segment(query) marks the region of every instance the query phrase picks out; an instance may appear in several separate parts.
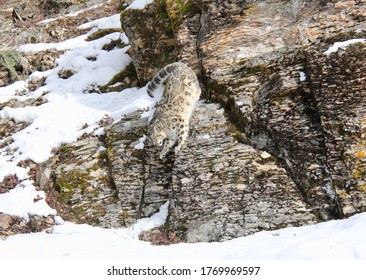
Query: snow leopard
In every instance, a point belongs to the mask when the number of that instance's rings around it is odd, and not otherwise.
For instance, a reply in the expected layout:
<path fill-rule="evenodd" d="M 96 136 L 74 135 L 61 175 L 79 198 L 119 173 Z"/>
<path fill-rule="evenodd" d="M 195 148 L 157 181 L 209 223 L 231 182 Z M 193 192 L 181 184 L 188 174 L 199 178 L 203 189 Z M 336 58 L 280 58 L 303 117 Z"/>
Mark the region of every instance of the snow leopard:
<path fill-rule="evenodd" d="M 197 101 L 199 100 L 201 93 L 201 89 L 196 75 L 191 68 L 181 62 L 176 62 L 163 67 L 147 85 L 147 92 L 151 98 L 154 94 L 159 85 L 163 84 L 165 88 L 162 97 L 155 107 L 156 108 L 149 126 L 149 135 L 154 145 L 163 146 L 159 159 L 163 159 L 173 146 L 177 144 L 175 148 L 175 154 L 177 154 L 183 145 L 188 135 L 189 127 L 189 123 Z"/>

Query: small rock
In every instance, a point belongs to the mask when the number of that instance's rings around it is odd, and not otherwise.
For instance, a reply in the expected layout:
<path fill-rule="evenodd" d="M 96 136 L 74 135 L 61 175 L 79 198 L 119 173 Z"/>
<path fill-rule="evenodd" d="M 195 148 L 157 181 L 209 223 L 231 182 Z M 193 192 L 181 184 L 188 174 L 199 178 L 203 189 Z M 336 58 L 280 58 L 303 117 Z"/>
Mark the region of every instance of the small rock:
<path fill-rule="evenodd" d="M 4 214 L 0 214 L 0 229 L 8 229 L 11 225 L 13 221 L 12 217 L 10 215 Z"/>

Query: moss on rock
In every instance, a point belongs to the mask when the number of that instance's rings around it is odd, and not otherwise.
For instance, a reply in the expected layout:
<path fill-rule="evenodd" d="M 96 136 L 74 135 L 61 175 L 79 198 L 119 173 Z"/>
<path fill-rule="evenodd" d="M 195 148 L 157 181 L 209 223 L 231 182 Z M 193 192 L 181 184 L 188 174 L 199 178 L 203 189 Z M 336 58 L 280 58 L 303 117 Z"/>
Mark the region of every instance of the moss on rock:
<path fill-rule="evenodd" d="M 60 199 L 64 202 L 68 204 L 72 203 L 71 202 L 71 199 L 75 191 L 83 193 L 88 186 L 90 185 L 89 181 L 90 177 L 88 173 L 86 172 L 81 171 L 77 170 L 74 170 L 69 173 L 65 173 L 61 176 L 59 176 L 56 180 L 56 184 L 58 187 L 60 194 Z"/>
<path fill-rule="evenodd" d="M 198 8 L 192 0 L 166 0 L 166 2 L 167 12 L 172 23 L 172 26 L 175 31 L 177 28 L 182 22 L 186 17 L 198 12 Z"/>
<path fill-rule="evenodd" d="M 123 29 L 130 41 L 131 45 L 130 54 L 133 58 L 133 63 L 135 67 L 140 84 L 143 85 L 149 81 L 157 71 L 157 70 L 174 61 L 175 61 L 175 38 L 172 23 L 167 12 L 166 2 L 162 0 L 156 0 L 153 4 L 148 6 L 142 10 L 136 10 L 132 9 L 126 10 L 121 13 L 121 22 Z"/>

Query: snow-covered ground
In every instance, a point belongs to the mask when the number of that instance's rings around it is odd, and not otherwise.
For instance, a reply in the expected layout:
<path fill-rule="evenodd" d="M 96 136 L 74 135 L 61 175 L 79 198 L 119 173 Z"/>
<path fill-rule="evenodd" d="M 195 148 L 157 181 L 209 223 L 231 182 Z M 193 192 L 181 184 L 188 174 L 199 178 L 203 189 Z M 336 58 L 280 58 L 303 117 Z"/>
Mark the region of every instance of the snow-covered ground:
<path fill-rule="evenodd" d="M 0 242 L 0 259 L 89 259 L 94 260 L 98 259 L 105 260 L 115 259 L 134 260 L 170 260 L 174 259 L 185 260 L 316 260 L 339 260 L 366 259 L 366 214 L 360 214 L 345 220 L 328 222 L 315 225 L 296 228 L 290 228 L 274 231 L 262 232 L 246 237 L 239 238 L 224 242 L 216 243 L 177 244 L 166 246 L 154 246 L 146 242 L 138 240 L 138 234 L 144 230 L 158 226 L 163 224 L 167 214 L 167 203 L 161 207 L 160 212 L 150 218 L 146 218 L 127 229 L 103 229 L 86 225 L 77 225 L 68 222 L 55 226 L 52 235 L 45 232 L 12 236 Z"/>
<path fill-rule="evenodd" d="M 119 38 L 128 43 L 126 36 L 122 33 L 113 33 L 94 41 L 88 42 L 84 39 L 99 28 L 114 27 L 118 26 L 117 15 L 95 21 L 80 28 L 94 28 L 86 34 L 77 38 L 56 44 L 38 44 L 22 46 L 20 50 L 24 52 L 53 48 L 67 51 L 57 59 L 58 66 L 54 69 L 44 72 L 33 73 L 28 79 L 0 89 L 0 101 L 4 102 L 12 98 L 22 100 L 43 95 L 47 102 L 37 107 L 13 108 L 6 107 L 0 111 L 0 117 L 13 118 L 17 121 L 30 122 L 29 126 L 12 136 L 14 140 L 10 147 L 16 151 L 9 155 L 6 148 L 0 149 L 0 182 L 8 175 L 15 174 L 22 182 L 14 189 L 4 194 L 0 194 L 0 212 L 16 215 L 27 219 L 28 214 L 57 215 L 56 211 L 48 206 L 44 199 L 35 202 L 34 198 L 38 196 L 44 197 L 44 193 L 36 190 L 32 182 L 28 177 L 28 169 L 18 166 L 18 161 L 30 159 L 38 163 L 47 160 L 52 154 L 52 150 L 64 143 L 69 143 L 74 141 L 85 132 L 104 133 L 97 124 L 106 114 L 117 121 L 126 113 L 151 106 L 157 100 L 149 98 L 145 88 L 132 88 L 119 92 L 113 92 L 104 94 L 92 93 L 84 94 L 86 90 L 92 91 L 93 86 L 106 84 L 114 75 L 122 70 L 132 60 L 126 53 L 128 47 L 107 51 L 102 49 L 103 45 L 111 40 Z M 244 260 L 345 260 L 366 259 L 366 213 L 356 215 L 348 219 L 295 228 L 290 228 L 268 232 L 261 232 L 250 236 L 219 243 L 178 244 L 167 246 L 157 246 L 138 240 L 138 234 L 143 231 L 163 224 L 167 215 L 167 204 L 164 204 L 155 216 L 138 221 L 133 227 L 125 229 L 106 229 L 64 222 L 60 217 L 52 233 L 19 234 L 0 241 L 0 259 L 7 260 L 30 259 L 34 260 L 43 259 L 133 260 Z M 47 77 L 45 86 L 24 95 L 17 95 L 32 78 L 42 76 Z M 57 74 L 64 69 L 72 70 L 76 73 L 68 79 L 61 79 Z M 336 51 L 338 46 L 347 47 L 346 42 L 331 48 L 326 54 Z M 140 0 L 135 3 L 136 7 L 149 2 Z M 352 42 L 365 42 L 364 38 Z"/>

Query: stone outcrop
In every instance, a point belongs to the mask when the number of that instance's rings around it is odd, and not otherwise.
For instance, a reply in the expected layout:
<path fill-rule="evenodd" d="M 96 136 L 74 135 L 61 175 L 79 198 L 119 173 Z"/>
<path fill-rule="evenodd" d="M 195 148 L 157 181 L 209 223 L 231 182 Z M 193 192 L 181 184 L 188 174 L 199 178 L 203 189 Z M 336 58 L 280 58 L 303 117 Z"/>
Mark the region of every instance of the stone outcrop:
<path fill-rule="evenodd" d="M 224 115 L 224 110 L 217 105 L 208 103 L 200 105 L 195 112 L 192 122 L 193 131 L 185 149 L 176 157 L 172 170 L 171 216 L 169 222 L 173 224 L 177 230 L 183 231 L 188 242 L 225 240 L 240 236 L 244 236 L 262 230 L 269 230 L 281 227 L 302 225 L 317 222 L 316 217 L 313 212 L 305 203 L 291 178 L 287 175 L 285 170 L 277 164 L 275 158 L 266 152 L 258 150 L 249 145 L 237 142 L 237 137 L 239 132 L 235 130 Z"/>
<path fill-rule="evenodd" d="M 103 145 L 93 135 L 72 145 L 62 147 L 59 152 L 60 158 L 54 168 L 55 184 L 61 194 L 57 201 L 72 205 L 65 211 L 58 211 L 62 214 L 71 213 L 75 216 L 73 220 L 87 222 L 107 227 L 133 224 L 138 218 L 150 216 L 158 211 L 159 207 L 168 200 L 170 213 L 166 226 L 169 230 L 174 231 L 181 241 L 195 242 L 200 241 L 218 241 L 251 234 L 260 230 L 268 230 L 288 226 L 296 226 L 318 222 L 316 215 L 305 203 L 293 180 L 287 175 L 286 170 L 277 164 L 275 158 L 266 152 L 258 150 L 237 140 L 240 134 L 229 122 L 220 105 L 209 103 L 201 103 L 193 114 L 191 134 L 186 145 L 178 155 L 171 154 L 162 162 L 158 157 L 158 149 L 152 146 L 149 140 L 142 142 L 147 132 L 148 118 L 140 116 L 143 112 L 139 111 L 128 115 L 121 121 L 106 127 Z M 107 146 L 103 157 L 95 155 L 98 146 Z M 100 167 L 100 158 L 104 158 L 107 169 Z M 108 223 L 105 218 L 109 218 L 115 223 Z"/>
<path fill-rule="evenodd" d="M 124 31 L 129 39 L 131 46 L 129 53 L 134 59 L 134 66 L 136 70 L 138 78 L 141 84 L 147 83 L 159 69 L 163 68 L 167 64 L 173 62 L 175 57 L 175 44 L 174 35 L 170 20 L 166 8 L 165 0 L 157 0 L 154 5 L 149 5 L 146 9 L 142 10 L 131 9 L 127 10 L 121 14 L 121 20 L 124 26 Z M 134 31 L 138 25 L 139 32 Z"/>
<path fill-rule="evenodd" d="M 46 230 L 51 227 L 55 225 L 54 217 L 50 216 L 46 217 L 42 217 L 35 215 L 29 215 L 29 219 L 26 221 L 19 217 L 9 215 L 0 213 L 0 240 L 12 235 L 19 233 L 27 233 L 38 232 L 44 230 Z"/>
<path fill-rule="evenodd" d="M 292 211 L 293 223 L 298 219 L 305 223 L 345 217 L 365 210 L 366 193 L 364 188 L 365 136 L 365 79 L 363 74 L 365 67 L 365 43 L 356 44 L 330 55 L 324 53 L 334 42 L 366 37 L 365 13 L 366 1 L 166 1 L 164 14 L 169 16 L 176 41 L 174 51 L 177 59 L 182 60 L 198 71 L 204 92 L 204 98 L 222 105 L 227 117 L 224 127 L 233 126 L 241 143 L 229 144 L 223 135 L 217 136 L 215 145 L 205 146 L 205 153 L 194 150 L 185 151 L 171 163 L 165 163 L 165 168 L 171 167 L 171 213 L 169 222 L 189 241 L 202 240 L 220 240 L 248 234 L 259 230 L 286 226 L 277 210 Z M 156 54 L 162 58 L 170 57 L 172 53 L 154 44 L 154 57 L 143 56 L 150 51 L 148 44 L 142 51 L 134 42 L 143 45 L 156 35 L 140 32 L 141 26 L 131 25 L 127 14 L 122 14 L 122 24 L 126 34 L 134 34 L 131 42 L 133 59 L 141 84 L 145 83 L 156 69 Z M 277 174 L 273 177 L 267 172 L 263 182 L 261 176 L 253 171 L 252 178 L 259 181 L 258 186 L 266 186 L 267 181 L 275 184 L 279 197 L 271 192 L 270 188 L 255 199 L 256 188 L 247 182 L 257 155 L 264 151 L 271 155 Z M 135 15 L 139 13 L 152 18 L 160 16 L 154 6 L 161 5 L 161 1 L 156 1 L 142 11 L 134 11 Z M 292 197 L 296 192 L 299 207 L 281 205 L 285 196 Z M 261 202 L 273 210 L 272 220 L 261 213 Z M 213 172 L 206 165 L 207 159 L 221 167 Z M 201 141 L 192 135 L 188 144 L 197 147 Z M 240 191 L 228 174 L 236 174 Z M 303 207 L 308 210 L 307 216 L 297 211 Z M 200 129 L 193 123 L 193 133 L 201 133 Z M 240 165 L 247 171 L 248 178 L 241 173 Z M 199 163 L 198 173 L 193 165 L 191 161 Z M 236 148 L 225 152 L 225 147 L 232 145 Z M 220 172 L 227 179 L 218 180 Z M 250 218 L 258 219 L 253 227 Z M 228 215 L 214 213 L 228 211 Z M 202 104 L 197 110 L 205 110 Z M 204 185 L 205 180 L 210 182 L 209 186 Z M 223 162 L 215 163 L 219 157 Z M 165 32 L 159 29 L 158 35 Z M 274 220 L 282 221 L 275 225 Z"/>
<path fill-rule="evenodd" d="M 327 56 L 318 52 L 309 52 L 307 64 L 310 86 L 314 95 L 314 99 L 324 134 L 324 143 L 327 169 L 333 193 L 337 198 L 343 215 L 347 216 L 366 210 L 365 173 L 366 161 L 365 157 L 366 123 L 366 79 L 365 75 L 366 65 L 366 43 L 350 45 L 346 50 L 340 50 Z"/>
<path fill-rule="evenodd" d="M 52 172 L 53 183 L 52 188 L 56 188 L 57 192 L 50 206 L 55 207 L 60 215 L 66 219 L 79 223 L 85 223 L 107 227 L 117 227 L 121 225 L 121 207 L 114 186 L 111 182 L 106 153 L 103 142 L 96 136 L 90 136 L 80 140 L 70 145 L 61 146 L 52 164 L 47 164 L 46 167 L 52 166 Z M 44 170 L 39 173 L 44 174 Z"/>
<path fill-rule="evenodd" d="M 315 209 L 320 219 L 338 218 L 365 210 L 361 207 L 356 211 L 350 198 L 347 202 L 338 195 L 342 192 L 351 193 L 348 182 L 352 181 L 351 170 L 347 170 L 350 163 L 345 163 L 342 147 L 348 140 L 339 138 L 337 134 L 329 129 L 324 121 L 326 117 L 322 108 L 326 106 L 328 114 L 338 115 L 341 107 L 349 111 L 344 118 L 332 118 L 339 128 L 355 121 L 354 137 L 362 143 L 362 123 L 364 116 L 363 110 L 354 108 L 343 99 L 343 92 L 328 91 L 329 100 L 321 102 L 325 95 L 322 83 L 316 82 L 323 69 L 328 83 L 334 78 L 350 85 L 348 103 L 356 102 L 363 109 L 365 81 L 356 75 L 365 67 L 363 60 L 355 65 L 349 65 L 348 75 L 335 75 L 324 70 L 333 67 L 342 73 L 346 70 L 337 57 L 333 57 L 333 65 L 329 65 L 332 58 L 323 53 L 326 48 L 336 41 L 365 36 L 365 1 L 332 2 L 294 1 L 271 1 L 271 3 L 246 4 L 240 15 L 233 16 L 233 23 L 222 23 L 220 6 L 210 3 L 208 7 L 208 17 L 206 25 L 210 26 L 199 45 L 202 55 L 202 66 L 205 73 L 207 92 L 210 97 L 219 100 L 225 105 L 235 124 L 243 131 L 254 146 L 274 154 L 287 170 L 297 185 L 305 200 Z M 357 55 L 351 48 L 344 51 L 344 58 L 351 62 L 363 56 L 363 47 L 359 46 Z M 360 162 L 355 150 L 347 161 Z M 241 8 L 240 3 L 235 7 L 227 8 L 238 12 Z M 299 72 L 304 72 L 307 80 L 301 81 Z M 338 105 L 331 102 L 338 99 L 343 101 Z M 357 200 L 364 201 L 365 197 L 360 198 L 357 190 Z M 336 138 L 339 144 L 333 144 Z M 363 184 L 363 179 L 356 184 Z M 313 12 L 320 9 L 319 13 Z M 334 160 L 329 155 L 333 154 Z"/>

